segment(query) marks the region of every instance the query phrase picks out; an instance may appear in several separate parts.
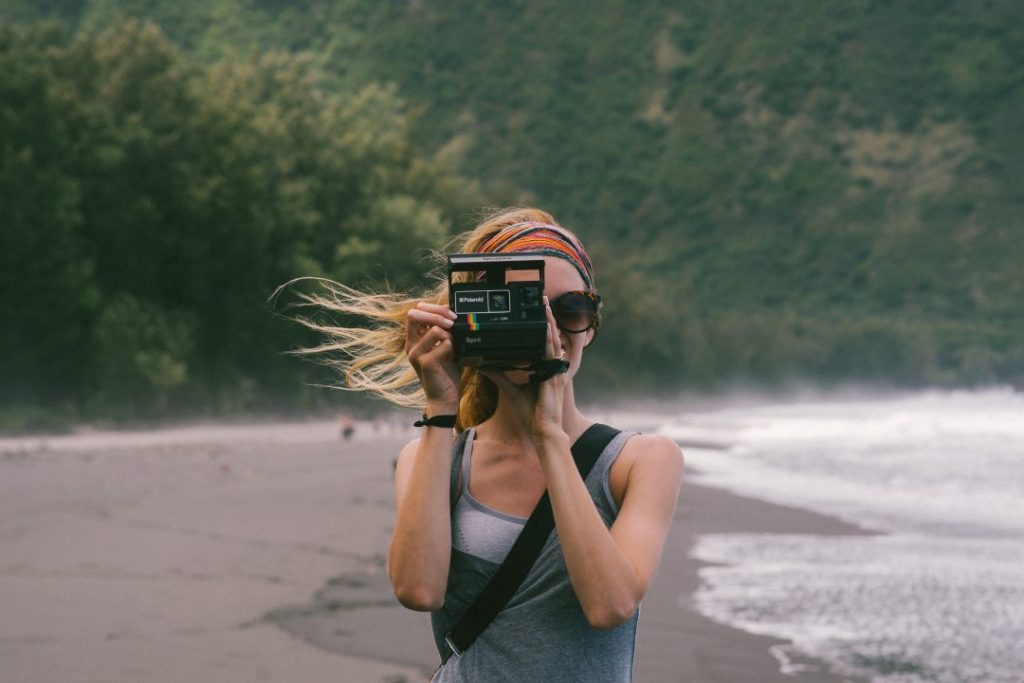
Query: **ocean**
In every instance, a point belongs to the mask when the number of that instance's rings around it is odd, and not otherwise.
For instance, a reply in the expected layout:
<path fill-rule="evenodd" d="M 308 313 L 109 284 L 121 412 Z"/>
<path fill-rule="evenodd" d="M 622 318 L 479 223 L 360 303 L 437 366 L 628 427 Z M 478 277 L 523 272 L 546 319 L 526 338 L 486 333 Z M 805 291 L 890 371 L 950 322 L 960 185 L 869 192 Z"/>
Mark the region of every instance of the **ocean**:
<path fill-rule="evenodd" d="M 1024 394 L 1008 389 L 932 392 L 868 400 L 826 400 L 731 408 L 686 415 L 662 425 L 659 431 L 683 443 L 688 463 L 697 471 L 691 480 L 744 495 L 836 516 L 881 534 L 858 536 L 823 536 L 792 534 L 716 534 L 699 537 L 693 555 L 711 564 L 702 569 L 696 605 L 703 614 L 722 623 L 792 641 L 773 650 L 783 671 L 809 669 L 821 660 L 838 672 L 886 683 L 1021 683 L 1024 679 Z"/>

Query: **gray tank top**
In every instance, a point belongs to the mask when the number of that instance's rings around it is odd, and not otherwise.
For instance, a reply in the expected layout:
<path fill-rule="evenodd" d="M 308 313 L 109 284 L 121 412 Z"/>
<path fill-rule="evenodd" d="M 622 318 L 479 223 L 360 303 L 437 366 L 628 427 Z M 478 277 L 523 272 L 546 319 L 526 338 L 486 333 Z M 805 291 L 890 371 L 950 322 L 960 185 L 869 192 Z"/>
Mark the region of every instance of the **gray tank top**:
<path fill-rule="evenodd" d="M 463 483 L 452 514 L 452 542 L 454 548 L 466 554 L 498 564 L 503 562 L 515 540 L 525 526 L 526 518 L 511 515 L 487 506 L 476 499 L 469 487 L 474 439 L 471 434 L 465 440 L 465 445 L 461 452 L 461 479 Z"/>
<path fill-rule="evenodd" d="M 629 683 L 632 679 L 638 611 L 627 622 L 612 630 L 596 630 L 588 624 L 571 585 L 556 529 L 546 542 L 534 566 L 503 610 L 461 656 L 450 658 L 434 679 L 435 683 L 530 682 Z M 448 652 L 444 638 L 497 570 L 526 520 L 484 506 L 467 490 L 475 429 L 461 433 L 454 444 L 451 483 L 453 497 L 457 495 L 460 470 L 462 475 L 462 492 L 455 501 L 452 518 L 453 544 L 444 607 L 430 615 L 438 653 Z M 607 482 L 610 468 L 632 433 L 624 432 L 616 436 L 604 450 L 584 482 L 605 524 L 610 527 L 618 512 Z"/>

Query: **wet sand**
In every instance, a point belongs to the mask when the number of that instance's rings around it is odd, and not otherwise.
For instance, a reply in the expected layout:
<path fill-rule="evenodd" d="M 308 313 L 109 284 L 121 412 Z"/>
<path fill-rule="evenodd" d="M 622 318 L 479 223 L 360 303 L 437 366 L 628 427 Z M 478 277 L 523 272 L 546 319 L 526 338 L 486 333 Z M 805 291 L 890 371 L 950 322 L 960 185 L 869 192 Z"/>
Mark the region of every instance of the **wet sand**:
<path fill-rule="evenodd" d="M 426 615 L 406 611 L 394 602 L 384 571 L 384 558 L 392 523 L 391 461 L 412 431 L 375 431 L 362 423 L 351 441 L 341 442 L 334 422 L 194 427 L 122 433 L 92 433 L 50 438 L 0 439 L 0 654 L 4 682 L 75 681 L 325 681 L 394 683 L 424 679 L 437 660 Z M 739 532 L 853 534 L 861 531 L 834 518 L 752 500 L 687 482 L 659 574 L 642 607 L 636 664 L 637 683 L 685 682 L 760 683 L 843 681 L 822 670 L 784 676 L 768 648 L 780 641 L 719 625 L 699 615 L 690 603 L 701 565 L 687 556 L 696 534 Z"/>

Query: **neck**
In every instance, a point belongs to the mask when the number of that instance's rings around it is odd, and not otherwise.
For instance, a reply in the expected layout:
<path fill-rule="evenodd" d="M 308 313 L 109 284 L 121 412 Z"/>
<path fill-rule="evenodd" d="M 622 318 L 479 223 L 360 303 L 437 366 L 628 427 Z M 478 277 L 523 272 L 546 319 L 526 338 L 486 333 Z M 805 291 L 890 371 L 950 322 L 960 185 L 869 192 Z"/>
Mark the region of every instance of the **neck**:
<path fill-rule="evenodd" d="M 519 419 L 514 405 L 503 393 L 499 392 L 497 408 L 492 416 L 484 422 L 488 438 L 514 443 L 521 443 L 532 447 L 532 435 L 527 427 L 523 426 Z M 572 382 L 569 382 L 564 391 L 562 410 L 562 428 L 573 443 L 591 424 L 582 414 L 576 406 Z"/>

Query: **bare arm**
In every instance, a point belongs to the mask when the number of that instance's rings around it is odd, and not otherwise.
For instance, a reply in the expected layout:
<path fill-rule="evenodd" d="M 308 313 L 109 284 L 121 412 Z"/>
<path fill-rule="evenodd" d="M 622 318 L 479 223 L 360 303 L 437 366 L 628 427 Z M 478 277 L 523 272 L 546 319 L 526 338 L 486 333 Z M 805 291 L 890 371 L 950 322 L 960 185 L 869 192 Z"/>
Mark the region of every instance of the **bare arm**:
<path fill-rule="evenodd" d="M 630 618 L 648 589 L 658 565 L 674 512 L 683 473 L 683 458 L 678 446 L 667 438 L 656 436 L 637 436 L 628 440 L 618 458 L 628 471 L 620 512 L 610 530 L 606 527 L 573 461 L 569 437 L 563 427 L 563 411 L 567 379 L 565 374 L 553 376 L 534 389 L 517 386 L 501 373 L 486 373 L 514 403 L 523 423 L 529 426 L 541 463 L 570 580 L 588 622 L 596 628 L 614 628 Z M 562 347 L 555 322 L 545 296 L 549 327 L 549 342 L 546 357 L 555 359 Z"/>
<path fill-rule="evenodd" d="M 395 593 L 401 603 L 411 609 L 424 611 L 435 610 L 443 604 L 451 550 L 449 496 L 452 438 L 450 428 L 425 427 L 421 438 L 409 443 L 400 454 L 395 474 L 396 522 L 388 553 L 388 575 Z M 448 307 L 422 302 L 408 312 L 406 353 L 419 378 L 427 399 L 425 409 L 428 416 L 456 414 L 458 407 L 458 372 L 454 364 L 450 330 L 454 316 Z"/>
<path fill-rule="evenodd" d="M 623 623 L 632 616 L 649 587 L 658 566 L 675 508 L 683 472 L 683 457 L 676 444 L 664 437 L 638 436 L 629 440 L 619 457 L 629 459 L 626 488 L 619 514 L 610 530 L 605 526 L 572 460 L 568 436 L 557 434 L 542 437 L 538 445 L 556 523 L 571 582 L 589 623 L 596 628 L 613 628 Z"/>
<path fill-rule="evenodd" d="M 395 594 L 403 605 L 413 610 L 428 611 L 438 609 L 443 603 L 447 580 L 451 548 L 449 496 L 452 439 L 450 429 L 426 428 L 423 437 L 408 444 L 400 455 L 395 477 L 397 511 L 395 528 L 390 544 L 388 558 L 388 572 Z"/>

